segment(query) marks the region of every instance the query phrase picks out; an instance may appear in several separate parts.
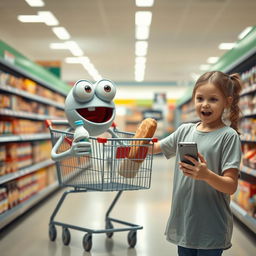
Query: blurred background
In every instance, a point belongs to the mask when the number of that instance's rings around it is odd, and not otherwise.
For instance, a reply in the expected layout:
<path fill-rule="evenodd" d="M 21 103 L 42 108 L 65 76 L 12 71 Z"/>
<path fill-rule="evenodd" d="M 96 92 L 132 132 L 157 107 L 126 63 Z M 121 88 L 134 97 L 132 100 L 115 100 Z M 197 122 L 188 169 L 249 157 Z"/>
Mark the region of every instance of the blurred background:
<path fill-rule="evenodd" d="M 239 220 L 255 234 L 256 230 L 256 107 L 256 0 L 90 0 L 0 0 L 0 167 L 0 228 L 3 228 L 58 188 L 58 184 L 54 163 L 50 158 L 51 144 L 49 132 L 44 123 L 46 119 L 65 119 L 64 106 L 65 97 L 77 80 L 84 79 L 94 82 L 103 78 L 112 80 L 118 86 L 115 101 L 117 115 L 115 121 L 121 130 L 135 132 L 143 118 L 151 117 L 159 121 L 156 137 L 161 138 L 173 132 L 182 122 L 198 122 L 191 99 L 191 92 L 197 78 L 206 71 L 217 70 L 229 73 L 238 72 L 243 80 L 243 88 L 240 99 L 241 115 L 240 127 L 243 150 L 243 157 L 238 192 L 233 196 L 232 210 Z"/>

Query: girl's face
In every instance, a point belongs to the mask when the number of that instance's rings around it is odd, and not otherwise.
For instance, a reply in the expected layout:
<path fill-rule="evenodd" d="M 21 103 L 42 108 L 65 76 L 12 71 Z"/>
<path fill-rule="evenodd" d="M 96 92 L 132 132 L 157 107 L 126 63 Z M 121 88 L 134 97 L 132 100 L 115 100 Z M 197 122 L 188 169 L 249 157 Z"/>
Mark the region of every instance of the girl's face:
<path fill-rule="evenodd" d="M 196 90 L 194 99 L 195 107 L 197 114 L 199 117 L 203 125 L 209 126 L 213 128 L 219 126 L 223 124 L 222 119 L 222 114 L 224 110 L 227 105 L 227 101 L 222 93 L 217 87 L 210 83 L 208 83 L 198 87 Z"/>

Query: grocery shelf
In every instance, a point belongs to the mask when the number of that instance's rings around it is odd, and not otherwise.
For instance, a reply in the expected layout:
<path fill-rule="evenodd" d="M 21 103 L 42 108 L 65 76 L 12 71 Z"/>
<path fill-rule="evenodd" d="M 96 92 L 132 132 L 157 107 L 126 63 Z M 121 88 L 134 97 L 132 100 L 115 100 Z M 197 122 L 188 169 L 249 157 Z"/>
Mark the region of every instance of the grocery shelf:
<path fill-rule="evenodd" d="M 11 71 L 30 79 L 43 86 L 44 87 L 54 91 L 64 96 L 66 96 L 71 87 L 59 79 L 44 68 L 19 55 L 16 55 L 14 51 L 13 53 L 15 56 L 15 64 L 12 63 L 2 58 L 0 58 L 0 69 L 11 70 Z M 0 51 L 4 49 L 1 49 L 1 44 L 3 44 L 3 42 L 1 42 L 0 47 Z M 8 51 L 11 51 L 10 47 L 8 47 Z"/>
<path fill-rule="evenodd" d="M 34 172 L 42 168 L 46 167 L 55 163 L 53 160 L 49 159 L 32 165 L 21 169 L 18 171 L 1 176 L 0 177 L 0 184 L 3 184 L 7 182 L 15 179 L 26 175 Z"/>
<path fill-rule="evenodd" d="M 0 109 L 0 115 L 2 115 L 16 117 L 35 120 L 41 120 L 41 121 L 49 119 L 60 119 L 60 117 L 56 117 L 52 116 L 44 115 L 33 113 L 22 111 L 17 111 L 9 109 Z"/>
<path fill-rule="evenodd" d="M 256 136 L 255 135 L 247 134 L 242 134 L 240 137 L 241 141 L 246 142 L 256 142 Z"/>
<path fill-rule="evenodd" d="M 14 135 L 10 134 L 6 135 L 1 135 L 0 138 L 0 143 L 15 142 L 32 141 L 42 140 L 46 140 L 50 139 L 50 134 L 48 133 L 42 133 L 40 134 L 24 134 Z"/>
<path fill-rule="evenodd" d="M 249 110 L 244 112 L 243 111 L 243 115 L 242 118 L 255 117 L 256 115 L 256 110 L 251 111 Z"/>
<path fill-rule="evenodd" d="M 57 107 L 58 108 L 64 110 L 64 105 L 49 99 L 45 98 L 44 97 L 33 94 L 30 93 L 23 90 L 19 89 L 6 85 L 0 84 L 0 90 L 6 92 L 10 93 L 27 98 L 41 103 Z"/>
<path fill-rule="evenodd" d="M 1 214 L 0 215 L 0 229 L 1 229 L 5 226 L 11 222 L 16 218 L 24 213 L 29 209 L 39 202 L 44 198 L 55 190 L 59 187 L 58 182 L 57 182 L 50 185 L 44 189 L 38 192 L 27 200 L 22 203 L 21 203 L 9 210 Z"/>
<path fill-rule="evenodd" d="M 240 97 L 253 93 L 255 93 L 256 91 L 256 84 L 254 84 L 242 90 L 241 94 L 240 92 Z"/>
<path fill-rule="evenodd" d="M 0 71 L 1 75 L 0 88 L 0 93 L 4 95 L 14 97 L 9 100 L 17 100 L 17 110 L 9 108 L 0 108 L 0 115 L 4 120 L 4 126 L 7 121 L 7 128 L 1 132 L 8 132 L 15 123 L 9 123 L 14 120 L 25 119 L 43 122 L 48 119 L 60 120 L 64 118 L 53 115 L 64 115 L 64 100 L 71 87 L 60 79 L 44 68 L 28 59 L 14 49 L 4 43 L 0 39 L 0 53 L 7 51 L 15 57 L 15 62 L 11 62 L 3 58 L 4 54 L 0 55 Z M 34 205 L 45 197 L 58 187 L 57 181 L 32 196 L 27 200 L 21 203 L 0 215 L 0 229 L 28 210 Z M 6 187 L 6 195 L 13 187 L 17 186 L 16 179 L 20 178 L 26 175 L 34 173 L 43 168 L 53 165 L 55 162 L 50 159 L 46 160 L 32 164 L 15 172 L 0 176 L 0 186 Z M 5 144 L 12 142 L 19 144 L 21 142 L 33 142 L 45 140 L 47 146 L 51 137 L 49 132 L 35 133 L 37 134 L 0 134 L 0 145 L 6 151 Z M 29 107 L 28 111 L 19 111 L 19 103 L 17 99 L 22 98 L 21 102 L 30 102 L 40 107 L 41 113 L 32 113 L 33 109 Z M 25 79 L 33 80 L 34 84 L 33 89 L 40 89 L 40 94 L 35 94 L 31 91 L 24 90 L 18 85 Z M 46 174 L 45 181 L 47 180 L 48 172 L 51 172 L 51 168 L 41 171 Z M 50 158 L 50 150 L 47 150 L 47 156 Z"/>
<path fill-rule="evenodd" d="M 251 216 L 242 208 L 235 202 L 233 201 L 231 201 L 230 206 L 232 211 L 234 215 L 250 229 L 255 233 L 256 233 L 256 219 Z"/>
<path fill-rule="evenodd" d="M 240 166 L 240 171 L 242 172 L 250 175 L 256 177 L 256 170 L 252 168 L 246 166 L 242 166 L 241 168 Z"/>

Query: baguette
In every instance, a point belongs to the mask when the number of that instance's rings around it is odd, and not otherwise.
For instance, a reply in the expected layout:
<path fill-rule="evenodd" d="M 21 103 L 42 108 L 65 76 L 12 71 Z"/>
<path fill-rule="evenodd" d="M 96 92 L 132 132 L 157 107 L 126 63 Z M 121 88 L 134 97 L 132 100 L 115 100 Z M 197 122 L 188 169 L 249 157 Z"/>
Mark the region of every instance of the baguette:
<path fill-rule="evenodd" d="M 144 159 L 147 153 L 147 147 L 145 147 L 141 146 L 149 143 L 149 141 L 143 140 L 139 140 L 137 141 L 133 141 L 131 147 L 130 151 L 127 158 L 122 161 L 120 165 L 119 172 L 120 175 L 127 178 L 134 178 L 137 174 Z M 135 134 L 133 138 L 152 138 L 155 132 L 157 127 L 157 123 L 156 120 L 149 118 L 143 120 L 137 129 Z"/>
<path fill-rule="evenodd" d="M 143 120 L 137 129 L 135 134 L 134 138 L 151 138 L 153 137 L 157 127 L 157 121 L 151 118 L 147 118 Z M 144 161 L 143 152 L 143 147 L 140 145 L 146 144 L 150 143 L 149 142 L 145 140 L 140 140 L 136 141 L 133 141 L 131 149 L 128 156 L 128 159 L 132 159 L 134 161 L 139 163 Z"/>

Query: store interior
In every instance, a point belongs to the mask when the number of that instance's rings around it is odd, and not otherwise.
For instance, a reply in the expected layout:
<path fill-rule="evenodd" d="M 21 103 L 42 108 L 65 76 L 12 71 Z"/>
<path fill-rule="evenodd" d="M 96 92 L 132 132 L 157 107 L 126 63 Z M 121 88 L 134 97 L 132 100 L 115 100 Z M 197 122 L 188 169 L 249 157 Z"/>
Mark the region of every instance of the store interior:
<path fill-rule="evenodd" d="M 66 120 L 64 108 L 66 96 L 77 80 L 85 79 L 93 83 L 104 78 L 109 79 L 115 84 L 117 92 L 114 100 L 116 116 L 114 121 L 120 131 L 134 133 L 144 118 L 154 118 L 157 122 L 157 130 L 154 136 L 160 139 L 173 132 L 183 123 L 198 121 L 191 96 L 192 89 L 197 78 L 206 71 L 217 70 L 230 74 L 239 73 L 243 82 L 239 105 L 241 110 L 239 128 L 242 147 L 242 157 L 238 190 L 232 195 L 231 208 L 235 221 L 235 233 L 233 253 L 237 252 L 244 256 L 252 256 L 255 248 L 256 220 L 256 32 L 255 19 L 256 1 L 212 0 L 202 1 L 198 0 L 174 1 L 164 0 L 146 1 L 147 5 L 140 1 L 121 1 L 109 0 L 85 1 L 79 0 L 69 1 L 45 0 L 33 5 L 26 0 L 12 1 L 2 0 L 0 4 L 1 15 L 0 42 L 0 246 L 8 256 L 18 253 L 7 244 L 8 237 L 15 240 L 15 225 L 21 232 L 26 232 L 26 227 L 34 224 L 29 220 L 38 221 L 40 217 L 46 215 L 42 234 L 35 236 L 43 241 L 39 248 L 47 247 L 49 251 L 38 255 L 76 255 L 85 253 L 78 236 L 72 237 L 71 244 L 62 245 L 63 234 L 58 233 L 57 246 L 65 249 L 56 249 L 48 238 L 48 222 L 54 206 L 65 189 L 60 186 L 58 170 L 55 161 L 51 159 L 52 139 L 46 120 Z M 164 251 L 161 255 L 168 255 L 168 247 L 162 244 L 164 240 L 164 224 L 151 220 L 157 228 L 157 241 L 161 240 L 160 245 L 150 248 L 139 244 L 148 239 L 154 240 L 152 233 L 148 236 L 144 233 L 138 240 L 138 251 L 127 251 L 127 245 L 114 246 L 107 244 L 96 249 L 97 241 L 93 244 L 92 255 L 122 255 L 114 253 L 115 249 L 123 255 L 153 255 L 163 247 Z M 160 195 L 159 207 L 167 216 L 169 210 L 164 192 L 169 196 L 171 189 L 157 187 L 153 180 L 162 179 L 160 183 L 172 178 L 170 173 L 162 173 L 159 179 L 154 173 L 155 169 L 168 169 L 169 162 L 163 164 L 161 156 L 156 156 L 153 160 L 152 192 L 147 195 L 157 201 L 156 194 Z M 65 28 L 66 34 L 61 39 L 58 34 L 58 28 Z M 157 219 L 158 213 L 149 208 L 150 218 Z M 38 20 L 32 23 L 20 15 L 27 15 Z M 133 203 L 134 192 L 127 196 L 129 205 Z M 150 225 L 149 217 L 144 217 L 143 225 Z M 54 22 L 48 17 L 42 18 L 50 10 Z M 58 129 L 67 130 L 68 123 L 60 125 Z M 145 16 L 139 26 L 139 15 L 144 12 Z M 240 248 L 234 244 L 239 241 L 246 241 Z M 31 240 L 37 228 L 31 227 L 33 231 L 29 236 Z M 138 209 L 143 196 L 139 191 Z M 72 240 L 79 239 L 79 245 L 72 245 Z M 93 195 L 88 198 L 88 203 L 93 204 Z M 50 210 L 42 210 L 48 202 Z M 36 249 L 25 254 L 32 256 Z M 225 43 L 231 44 L 223 48 L 220 45 Z M 154 232 L 146 227 L 144 232 Z M 139 44 L 147 46 L 139 50 Z M 70 211 L 67 205 L 64 211 Z M 159 166 L 155 162 L 162 162 Z"/>

